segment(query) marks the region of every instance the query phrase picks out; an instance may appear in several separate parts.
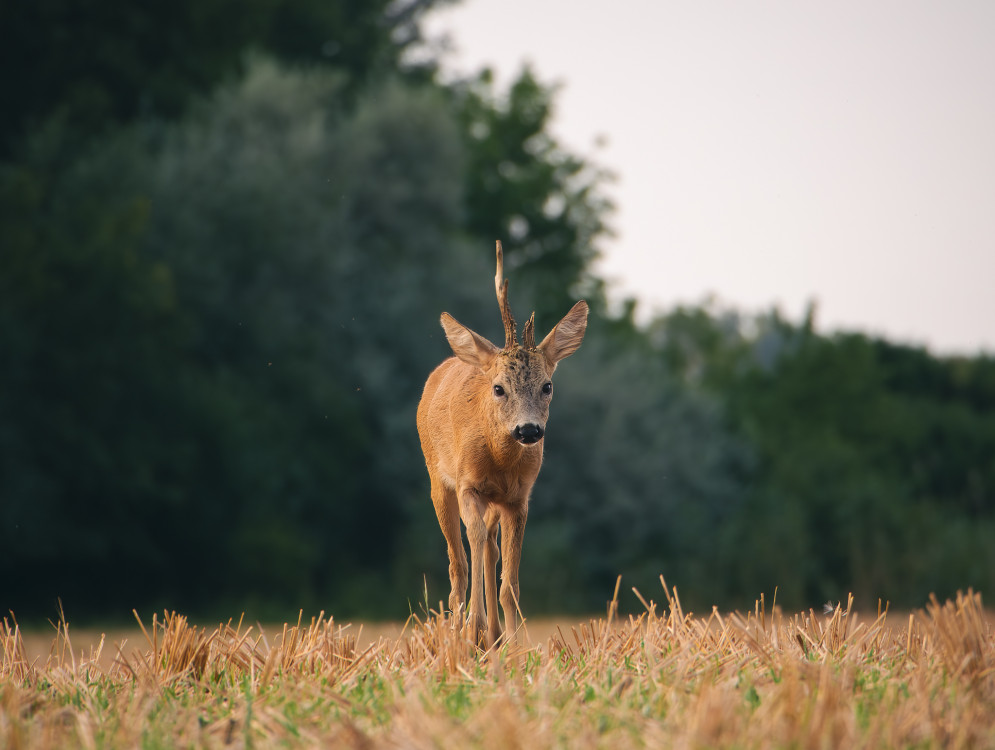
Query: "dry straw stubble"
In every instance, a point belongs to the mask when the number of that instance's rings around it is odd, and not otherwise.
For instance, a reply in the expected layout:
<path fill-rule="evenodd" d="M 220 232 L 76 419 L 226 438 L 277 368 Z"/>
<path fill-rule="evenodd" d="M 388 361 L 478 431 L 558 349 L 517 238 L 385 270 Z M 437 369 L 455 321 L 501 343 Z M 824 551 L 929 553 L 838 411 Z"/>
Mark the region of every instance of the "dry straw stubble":
<path fill-rule="evenodd" d="M 665 586 L 664 614 L 650 600 L 639 617 L 619 618 L 613 606 L 606 617 L 558 630 L 543 643 L 481 651 L 447 617 L 412 618 L 399 638 L 383 638 L 362 648 L 355 634 L 323 616 L 285 626 L 272 636 L 240 622 L 199 629 L 172 612 L 144 627 L 143 649 L 119 649 L 110 667 L 101 666 L 101 645 L 87 655 L 73 653 L 68 625 L 61 621 L 48 659 L 29 662 L 16 621 L 6 618 L 0 627 L 0 747 L 122 747 L 331 746 L 360 748 L 669 747 L 807 748 L 870 747 L 995 747 L 995 641 L 979 595 L 970 591 L 942 604 L 933 599 L 924 611 L 896 624 L 884 613 L 864 623 L 849 606 L 785 617 L 761 600 L 752 612 L 698 617 L 683 612 L 679 597 Z"/>

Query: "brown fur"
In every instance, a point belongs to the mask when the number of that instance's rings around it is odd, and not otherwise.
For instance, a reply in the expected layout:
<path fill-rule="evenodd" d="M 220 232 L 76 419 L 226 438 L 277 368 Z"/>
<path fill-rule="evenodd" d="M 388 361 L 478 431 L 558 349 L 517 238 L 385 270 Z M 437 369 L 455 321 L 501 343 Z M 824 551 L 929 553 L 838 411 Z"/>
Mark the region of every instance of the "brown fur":
<path fill-rule="evenodd" d="M 469 625 L 479 640 L 492 645 L 500 636 L 496 566 L 499 556 L 503 559 L 500 600 L 509 639 L 516 631 L 519 589 L 519 564 L 530 493 L 541 466 L 544 438 L 527 445 L 515 437 L 516 426 L 532 425 L 545 430 L 552 393 L 544 393 L 558 362 L 579 348 L 586 328 L 588 309 L 585 301 L 578 302 L 537 347 L 534 343 L 532 318 L 526 326 L 525 348 L 515 341 L 515 324 L 507 304 L 507 282 L 502 283 L 502 251 L 498 242 L 496 288 L 506 334 L 506 345 L 503 350 L 443 312 L 441 321 L 455 356 L 444 361 L 429 375 L 417 413 L 417 425 L 431 483 L 431 496 L 448 546 L 451 589 L 449 608 L 461 614 L 470 571 Z M 460 529 L 461 519 L 466 528 L 471 552 L 469 572 Z M 501 548 L 496 543 L 500 526 Z M 483 629 L 485 613 L 487 621 L 486 637 Z M 498 396 L 495 385 L 504 391 Z"/>

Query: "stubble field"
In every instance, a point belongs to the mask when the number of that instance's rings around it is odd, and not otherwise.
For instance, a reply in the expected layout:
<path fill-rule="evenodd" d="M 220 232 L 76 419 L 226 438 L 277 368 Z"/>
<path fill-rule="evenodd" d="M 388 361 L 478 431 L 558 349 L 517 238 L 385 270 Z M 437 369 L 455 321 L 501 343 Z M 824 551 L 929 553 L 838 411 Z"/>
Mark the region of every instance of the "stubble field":
<path fill-rule="evenodd" d="M 182 615 L 170 614 L 143 624 L 139 643 L 116 644 L 108 637 L 82 654 L 65 622 L 41 657 L 10 616 L 0 626 L 0 748 L 342 747 L 347 748 L 632 748 L 844 748 L 995 748 L 995 634 L 978 594 L 968 592 L 942 604 L 933 600 L 919 613 L 862 617 L 846 608 L 787 616 L 761 600 L 752 612 L 701 617 L 683 613 L 678 596 L 664 585 L 664 607 L 648 602 L 642 616 L 619 618 L 614 613 L 576 625 L 543 624 L 521 635 L 522 644 L 479 652 L 448 619 L 433 614 L 372 638 L 324 617 L 264 631 L 233 621 L 214 628 L 194 628 Z"/>

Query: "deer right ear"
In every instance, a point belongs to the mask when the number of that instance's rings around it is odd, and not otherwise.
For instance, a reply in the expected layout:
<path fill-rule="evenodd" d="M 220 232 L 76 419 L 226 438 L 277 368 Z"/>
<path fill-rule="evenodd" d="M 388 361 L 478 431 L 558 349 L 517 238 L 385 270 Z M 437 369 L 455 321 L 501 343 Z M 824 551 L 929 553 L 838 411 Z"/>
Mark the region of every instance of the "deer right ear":
<path fill-rule="evenodd" d="M 537 347 L 555 368 L 556 363 L 575 352 L 581 344 L 586 330 L 588 314 L 588 307 L 585 301 L 579 301 L 571 309 Z"/>
<path fill-rule="evenodd" d="M 462 325 L 447 313 L 442 313 L 440 321 L 450 345 L 456 357 L 466 363 L 481 369 L 487 369 L 500 351 L 498 347 L 472 330 Z"/>

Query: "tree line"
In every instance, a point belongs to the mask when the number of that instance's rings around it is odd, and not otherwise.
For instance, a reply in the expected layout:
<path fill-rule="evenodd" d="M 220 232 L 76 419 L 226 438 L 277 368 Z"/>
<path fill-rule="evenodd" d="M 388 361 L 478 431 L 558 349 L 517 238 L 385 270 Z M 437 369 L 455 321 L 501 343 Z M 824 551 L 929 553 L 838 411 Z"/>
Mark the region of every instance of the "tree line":
<path fill-rule="evenodd" d="M 762 590 L 795 607 L 856 594 L 910 605 L 966 586 L 989 589 L 995 567 L 995 362 L 990 356 L 948 357 L 858 333 L 818 334 L 811 319 L 789 322 L 775 311 L 750 316 L 705 302 L 636 324 L 633 301 L 617 310 L 591 266 L 612 219 L 604 170 L 560 146 L 548 130 L 555 92 L 526 69 L 503 91 L 485 71 L 452 83 L 441 80 L 431 56 L 411 54 L 432 1 L 176 3 L 137 6 L 115 1 L 85 12 L 75 3 L 14 1 L 0 9 L 1 69 L 12 106 L 0 132 L 0 510 L 0 604 L 24 617 L 50 615 L 60 597 L 69 613 L 95 617 L 149 607 L 222 614 L 245 608 L 261 617 L 321 609 L 344 615 L 400 617 L 427 596 L 431 607 L 447 592 L 445 545 L 434 518 L 413 415 L 425 376 L 449 351 L 437 319 L 443 309 L 495 340 L 501 330 L 492 288 L 494 239 L 503 239 L 513 308 L 546 331 L 581 296 L 593 309 L 585 344 L 558 376 L 544 469 L 535 489 L 523 559 L 522 594 L 531 612 L 599 610 L 618 576 L 653 597 L 661 573 L 698 606 L 748 607 Z"/>

